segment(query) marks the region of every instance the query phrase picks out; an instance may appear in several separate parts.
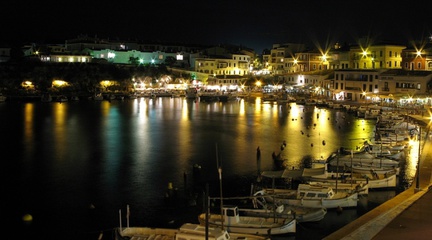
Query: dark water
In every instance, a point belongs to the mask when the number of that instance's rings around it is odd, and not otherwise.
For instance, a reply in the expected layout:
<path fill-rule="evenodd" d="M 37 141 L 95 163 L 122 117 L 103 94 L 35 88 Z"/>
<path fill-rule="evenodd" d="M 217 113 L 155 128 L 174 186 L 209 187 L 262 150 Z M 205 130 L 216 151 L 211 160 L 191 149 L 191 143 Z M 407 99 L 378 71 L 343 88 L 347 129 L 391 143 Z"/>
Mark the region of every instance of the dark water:
<path fill-rule="evenodd" d="M 346 112 L 293 104 L 287 105 L 262 104 L 259 100 L 222 103 L 201 103 L 179 98 L 162 98 L 152 99 L 142 98 L 133 100 L 96 102 L 92 101 L 39 103 L 7 102 L 0 104 L 2 164 L 1 170 L 3 197 L 2 217 L 13 231 L 15 239 L 39 238 L 44 239 L 96 239 L 102 235 L 104 239 L 111 239 L 113 228 L 119 225 L 119 214 L 121 209 L 123 227 L 126 223 L 126 205 L 130 206 L 130 226 L 177 227 L 186 222 L 197 222 L 197 216 L 203 210 L 202 198 L 207 184 L 211 196 L 219 196 L 220 189 L 217 160 L 221 163 L 223 196 L 245 196 L 250 194 L 251 185 L 256 179 L 259 171 L 275 169 L 271 154 L 280 152 L 281 143 L 286 140 L 287 146 L 281 154 L 286 158 L 285 167 L 300 167 L 304 158 L 324 159 L 339 147 L 354 148 L 367 139 L 373 139 L 375 121 L 356 118 Z M 397 190 L 372 192 L 367 198 L 362 199 L 356 209 L 346 209 L 341 213 L 330 210 L 324 219 L 317 223 L 306 223 L 298 224 L 296 236 L 285 236 L 284 239 L 321 239 L 395 195 Z M 34 218 L 31 222 L 23 221 L 22 216 L 29 214 Z M 259 145 L 261 152 L 261 160 L 257 161 L 256 150 Z M 193 174 L 194 165 L 202 167 L 198 174 Z M 403 179 L 408 182 L 413 176 L 409 172 Z M 167 190 L 169 185 L 173 185 L 174 191 Z"/>

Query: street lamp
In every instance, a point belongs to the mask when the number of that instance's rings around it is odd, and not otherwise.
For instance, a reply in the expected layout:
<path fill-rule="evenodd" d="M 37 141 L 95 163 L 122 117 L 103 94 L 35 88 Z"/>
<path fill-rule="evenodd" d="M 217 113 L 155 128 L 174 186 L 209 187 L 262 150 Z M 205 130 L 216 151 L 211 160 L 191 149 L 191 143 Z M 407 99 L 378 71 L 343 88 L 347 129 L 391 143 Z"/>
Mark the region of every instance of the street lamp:
<path fill-rule="evenodd" d="M 421 127 L 419 126 L 418 143 L 418 157 L 417 168 L 416 185 L 416 192 L 420 191 L 420 185 L 419 187 L 420 179 L 420 167 L 421 145 Z"/>
<path fill-rule="evenodd" d="M 258 82 L 257 80 L 255 84 L 257 88 L 258 91 L 260 89 L 262 84 L 260 80 L 258 80 Z"/>

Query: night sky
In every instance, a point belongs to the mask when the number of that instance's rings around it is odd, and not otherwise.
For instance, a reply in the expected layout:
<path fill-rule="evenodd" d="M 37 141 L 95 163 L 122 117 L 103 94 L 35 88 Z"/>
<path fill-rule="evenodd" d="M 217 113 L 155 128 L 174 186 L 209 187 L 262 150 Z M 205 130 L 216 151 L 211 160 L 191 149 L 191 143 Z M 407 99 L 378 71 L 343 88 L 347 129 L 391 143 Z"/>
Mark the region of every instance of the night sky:
<path fill-rule="evenodd" d="M 258 54 L 264 49 L 271 49 L 274 43 L 304 43 L 322 47 L 337 41 L 341 43 L 354 43 L 362 36 L 378 41 L 389 41 L 405 44 L 412 40 L 424 39 L 432 34 L 432 1 L 422 0 L 401 2 L 382 0 L 364 0 L 360 1 L 338 0 L 306 0 L 292 1 L 288 0 L 274 1 L 217 0 L 213 1 L 161 0 L 150 1 L 144 0 L 103 1 L 97 0 L 55 1 L 34 1 L 17 0 L 9 3 L 3 1 L 0 5 L 1 14 L 0 43 L 24 43 L 28 42 L 47 43 L 62 43 L 67 39 L 74 39 L 80 34 L 110 39 L 156 41 L 179 43 L 206 44 L 233 44 L 253 48 Z"/>

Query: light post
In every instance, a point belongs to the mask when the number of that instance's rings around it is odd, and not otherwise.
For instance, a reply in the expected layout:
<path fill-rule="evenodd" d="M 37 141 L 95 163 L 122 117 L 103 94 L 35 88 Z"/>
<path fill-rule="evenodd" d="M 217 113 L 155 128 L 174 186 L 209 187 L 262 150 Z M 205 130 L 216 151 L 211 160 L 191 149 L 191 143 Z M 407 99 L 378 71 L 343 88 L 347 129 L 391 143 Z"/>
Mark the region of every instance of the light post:
<path fill-rule="evenodd" d="M 262 85 L 261 81 L 259 79 L 258 82 L 257 80 L 255 84 L 256 86 L 258 91 L 259 91 Z"/>
<path fill-rule="evenodd" d="M 418 157 L 417 170 L 416 183 L 416 187 L 415 191 L 417 192 L 420 191 L 420 185 L 419 187 L 420 181 L 420 164 L 421 148 L 421 128 L 419 125 L 418 146 Z"/>

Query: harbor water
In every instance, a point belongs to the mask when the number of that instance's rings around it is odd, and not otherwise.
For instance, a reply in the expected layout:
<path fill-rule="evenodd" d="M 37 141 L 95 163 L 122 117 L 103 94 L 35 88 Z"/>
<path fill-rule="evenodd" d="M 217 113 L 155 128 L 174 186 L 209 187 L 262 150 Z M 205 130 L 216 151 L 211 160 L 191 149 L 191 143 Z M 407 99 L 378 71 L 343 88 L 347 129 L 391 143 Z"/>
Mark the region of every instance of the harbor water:
<path fill-rule="evenodd" d="M 6 229 L 13 229 L 14 239 L 38 238 L 43 239 L 113 239 L 112 229 L 119 226 L 177 227 L 186 222 L 198 223 L 198 214 L 203 211 L 203 199 L 207 185 L 211 196 L 247 196 L 251 194 L 251 187 L 261 171 L 277 169 L 271 155 L 278 152 L 286 159 L 282 167 L 299 169 L 307 158 L 317 164 L 341 147 L 355 149 L 365 141 L 374 140 L 375 120 L 360 119 L 347 111 L 293 104 L 262 103 L 259 99 L 242 99 L 237 101 L 204 103 L 183 98 L 164 97 L 101 101 L 82 100 L 73 102 L 5 102 L 0 104 L 2 161 L 2 185 L 4 200 L 2 215 L 7 222 Z M 297 224 L 297 234 L 281 237 L 285 239 L 321 239 L 394 196 L 412 182 L 416 169 L 407 164 L 399 178 L 399 188 L 372 192 L 361 198 L 357 208 L 340 211 L 330 210 L 321 222 Z M 259 146 L 261 157 L 257 159 L 256 151 Z M 218 165 L 222 171 L 219 176 Z"/>

